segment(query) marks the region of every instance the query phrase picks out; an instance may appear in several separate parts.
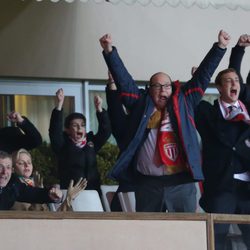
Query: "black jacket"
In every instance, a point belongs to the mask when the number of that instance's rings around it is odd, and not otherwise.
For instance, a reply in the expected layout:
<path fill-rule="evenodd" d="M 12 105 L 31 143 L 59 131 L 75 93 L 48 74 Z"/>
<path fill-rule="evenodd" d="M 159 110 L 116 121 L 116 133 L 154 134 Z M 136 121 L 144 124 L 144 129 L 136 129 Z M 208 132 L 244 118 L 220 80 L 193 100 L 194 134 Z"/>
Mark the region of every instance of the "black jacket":
<path fill-rule="evenodd" d="M 70 180 L 78 181 L 80 177 L 86 178 L 88 181 L 87 189 L 95 189 L 99 191 L 100 187 L 100 176 L 97 167 L 96 153 L 105 143 L 109 137 L 111 133 L 111 128 L 109 119 L 108 115 L 106 111 L 101 112 L 97 112 L 97 115 L 99 126 L 97 134 L 94 135 L 92 131 L 87 134 L 87 142 L 86 146 L 82 148 L 78 148 L 62 129 L 63 129 L 63 112 L 55 109 L 52 112 L 50 123 L 49 133 L 51 144 L 53 150 L 56 154 L 58 162 L 58 167 L 60 183 L 62 189 L 67 189 L 69 184 Z"/>
<path fill-rule="evenodd" d="M 213 105 L 205 101 L 201 102 L 197 109 L 196 122 L 197 128 L 202 140 L 202 150 L 203 164 L 202 166 L 205 179 L 204 182 L 204 195 L 214 195 L 220 192 L 231 191 L 233 187 L 233 174 L 244 172 L 250 169 L 250 149 L 248 141 L 250 138 L 250 126 L 243 122 L 232 122 L 224 119 L 221 113 L 217 99 Z"/>
<path fill-rule="evenodd" d="M 243 80 L 241 74 L 241 64 L 243 56 L 245 52 L 245 47 L 244 47 L 237 45 L 236 45 L 232 50 L 230 58 L 229 68 L 234 68 L 237 72 L 240 78 L 241 82 L 243 82 Z M 250 83 L 250 70 L 249 72 L 246 79 L 246 84 L 249 85 Z"/>
<path fill-rule="evenodd" d="M 27 118 L 23 117 L 24 121 L 20 124 L 16 123 L 18 127 L 5 127 L 0 129 L 0 149 L 1 151 L 5 151 L 9 153 L 11 153 L 21 148 L 25 148 L 26 150 L 30 150 L 38 146 L 42 143 L 42 139 L 41 135 L 37 129 L 35 127 Z"/>
<path fill-rule="evenodd" d="M 126 113 L 122 104 L 120 93 L 118 90 L 110 90 L 107 86 L 106 91 L 106 97 L 108 109 L 107 109 L 111 124 L 112 132 L 113 135 L 117 143 L 117 145 L 120 151 L 124 150 L 126 146 L 125 143 L 127 140 L 127 130 L 129 130 L 130 129 L 129 124 L 129 115 L 127 114 Z"/>
<path fill-rule="evenodd" d="M 202 157 L 203 162 L 202 166 L 205 179 L 203 187 L 204 187 L 204 193 L 201 200 L 201 205 L 206 203 L 206 198 L 218 195 L 222 192 L 232 192 L 234 188 L 233 174 L 240 173 L 250 170 L 250 126 L 242 121 L 238 122 L 232 122 L 224 119 L 221 113 L 218 101 L 217 99 L 213 105 L 203 100 L 197 107 L 195 119 L 198 131 L 202 140 Z M 234 67 L 240 76 L 240 71 L 241 61 L 244 54 L 244 47 L 235 46 L 232 50 L 229 67 Z M 250 98 L 250 88 L 240 80 L 241 84 L 241 91 L 239 99 L 245 104 L 249 112 L 250 110 L 248 106 Z"/>
<path fill-rule="evenodd" d="M 6 187 L 2 188 L 0 188 L 0 210 L 8 210 L 13 206 L 15 201 L 25 202 L 32 203 L 46 203 L 53 202 L 49 197 L 48 193 L 48 189 L 42 188 L 38 188 L 26 186 L 23 182 L 22 184 L 15 175 L 12 175 L 12 176 L 9 182 Z"/>

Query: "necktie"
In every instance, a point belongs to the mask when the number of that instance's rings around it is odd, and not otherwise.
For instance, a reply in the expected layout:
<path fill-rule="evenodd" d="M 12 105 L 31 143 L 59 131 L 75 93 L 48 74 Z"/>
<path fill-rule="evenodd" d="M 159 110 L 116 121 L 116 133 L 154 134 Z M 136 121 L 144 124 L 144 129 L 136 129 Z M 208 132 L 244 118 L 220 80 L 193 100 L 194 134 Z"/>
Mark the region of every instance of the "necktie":
<path fill-rule="evenodd" d="M 232 105 L 228 107 L 229 114 L 230 113 L 233 111 L 235 111 L 233 112 L 237 111 L 241 109 L 235 106 L 236 105 Z"/>
<path fill-rule="evenodd" d="M 232 105 L 228 107 L 229 120 L 234 121 L 241 121 L 245 119 L 245 117 L 243 113 L 242 114 L 242 110 L 241 107 L 238 107 L 234 105 Z"/>

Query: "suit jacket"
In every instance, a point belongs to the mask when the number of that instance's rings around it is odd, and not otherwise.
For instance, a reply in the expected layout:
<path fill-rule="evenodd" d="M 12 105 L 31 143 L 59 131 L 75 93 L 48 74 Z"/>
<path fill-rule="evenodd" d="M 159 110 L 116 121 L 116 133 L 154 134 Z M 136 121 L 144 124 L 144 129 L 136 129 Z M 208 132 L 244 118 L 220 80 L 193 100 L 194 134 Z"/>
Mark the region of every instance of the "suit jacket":
<path fill-rule="evenodd" d="M 202 150 L 203 164 L 202 166 L 205 179 L 204 182 L 204 196 L 209 196 L 214 195 L 220 192 L 231 192 L 233 187 L 233 174 L 244 172 L 250 169 L 250 126 L 243 122 L 232 122 L 224 119 L 221 113 L 218 101 L 217 99 L 213 105 L 205 101 L 202 101 L 197 108 L 196 121 L 197 128 L 202 140 Z"/>
<path fill-rule="evenodd" d="M 206 210 L 206 207 L 211 203 L 211 199 L 217 195 L 224 192 L 232 192 L 234 188 L 234 174 L 244 172 L 250 169 L 250 126 L 242 122 L 231 122 L 224 119 L 221 113 L 218 101 L 217 99 L 213 105 L 205 101 L 203 101 L 197 106 L 195 118 L 197 128 L 202 140 L 202 152 L 203 162 L 202 166 L 205 179 L 203 183 L 204 190 L 200 202 L 201 206 Z M 242 59 L 246 48 L 237 45 L 232 49 L 229 64 L 229 68 L 234 68 L 239 76 L 241 88 L 239 99 L 245 104 L 249 113 L 250 91 L 250 87 L 243 83 L 240 72 Z"/>

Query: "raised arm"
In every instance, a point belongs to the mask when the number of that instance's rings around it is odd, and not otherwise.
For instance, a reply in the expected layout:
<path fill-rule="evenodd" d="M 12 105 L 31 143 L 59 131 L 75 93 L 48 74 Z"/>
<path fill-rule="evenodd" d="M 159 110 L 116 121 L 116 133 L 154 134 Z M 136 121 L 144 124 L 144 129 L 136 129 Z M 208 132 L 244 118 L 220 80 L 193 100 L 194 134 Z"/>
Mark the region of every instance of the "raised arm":
<path fill-rule="evenodd" d="M 125 97 L 123 99 L 124 104 L 129 110 L 135 101 L 136 102 L 139 97 L 140 93 L 139 89 L 134 80 L 127 70 L 118 54 L 117 50 L 116 48 L 112 46 L 112 39 L 110 34 L 107 34 L 100 38 L 100 42 L 101 46 L 103 49 L 103 55 L 107 65 L 117 85 L 117 89 L 120 91 L 121 95 Z"/>
<path fill-rule="evenodd" d="M 7 119 L 13 123 L 14 123 L 25 133 L 21 133 L 21 132 L 17 135 L 12 137 L 11 135 L 9 138 L 9 143 L 12 144 L 15 149 L 16 150 L 22 148 L 26 148 L 24 149 L 30 150 L 34 148 L 39 146 L 42 142 L 42 137 L 40 133 L 37 129 L 26 117 L 22 116 L 19 112 L 14 111 L 9 114 L 8 113 Z"/>
<path fill-rule="evenodd" d="M 59 152 L 64 143 L 63 132 L 63 112 L 62 112 L 64 100 L 64 92 L 62 88 L 60 89 L 58 89 L 56 93 L 56 107 L 53 109 L 50 120 L 49 133 L 50 140 L 52 148 L 55 152 Z"/>
<path fill-rule="evenodd" d="M 123 149 L 124 141 L 124 139 L 126 136 L 125 130 L 128 129 L 128 116 L 122 104 L 122 102 L 120 94 L 116 87 L 116 85 L 113 79 L 111 74 L 109 72 L 109 78 L 108 83 L 106 89 L 106 97 L 108 109 L 107 109 L 110 119 L 112 131 L 112 133 L 115 139 L 120 150 Z"/>
<path fill-rule="evenodd" d="M 57 110 L 61 111 L 63 106 L 64 100 L 64 92 L 62 88 L 61 88 L 57 90 L 56 94 L 56 98 L 57 102 L 56 107 Z"/>
<path fill-rule="evenodd" d="M 106 142 L 110 136 L 111 134 L 111 126 L 109 117 L 107 111 L 102 108 L 103 99 L 99 96 L 95 96 L 94 98 L 94 102 L 96 110 L 96 112 L 98 123 L 98 130 L 96 134 L 94 136 L 92 132 L 88 133 L 88 137 L 87 140 L 89 141 L 93 141 L 94 143 L 95 151 L 97 152 Z"/>
<path fill-rule="evenodd" d="M 250 46 L 250 36 L 246 34 L 244 34 L 240 36 L 238 41 L 235 47 L 233 48 L 232 49 L 230 58 L 229 63 L 229 68 L 234 68 L 237 72 L 238 76 L 239 75 L 241 83 L 243 83 L 243 81 L 241 75 L 241 65 L 243 57 L 245 52 L 245 48 L 249 46 Z"/>
<path fill-rule="evenodd" d="M 189 104 L 194 107 L 199 103 L 204 93 L 210 82 L 212 76 L 217 67 L 226 51 L 226 48 L 230 40 L 230 38 L 229 34 L 222 30 L 221 30 L 218 35 L 218 42 L 216 42 L 207 54 L 197 69 L 194 73 L 190 81 L 186 82 L 188 83 L 184 85 L 184 88 L 185 94 Z"/>
<path fill-rule="evenodd" d="M 97 112 L 102 112 L 103 110 L 103 106 L 102 108 L 103 103 L 103 99 L 98 95 L 95 95 L 94 98 L 94 102 L 95 108 Z"/>
<path fill-rule="evenodd" d="M 243 84 L 243 80 L 241 74 L 241 65 L 243 57 L 245 52 L 245 48 L 249 46 L 250 46 L 250 35 L 244 34 L 240 36 L 237 43 L 234 48 L 232 48 L 229 64 L 229 68 L 234 68 L 236 71 L 239 77 L 241 86 L 240 96 L 239 97 L 242 101 L 247 102 L 249 103 L 250 99 L 250 86 Z"/>

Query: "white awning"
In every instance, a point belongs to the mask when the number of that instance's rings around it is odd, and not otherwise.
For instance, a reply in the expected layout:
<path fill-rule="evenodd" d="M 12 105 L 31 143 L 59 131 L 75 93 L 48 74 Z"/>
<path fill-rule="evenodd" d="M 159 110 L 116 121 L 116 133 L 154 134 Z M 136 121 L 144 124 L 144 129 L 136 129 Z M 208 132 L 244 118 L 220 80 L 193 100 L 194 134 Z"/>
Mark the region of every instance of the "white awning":
<path fill-rule="evenodd" d="M 184 7 L 189 8 L 195 5 L 199 7 L 200 8 L 207 8 L 211 6 L 217 9 L 223 7 L 225 7 L 232 10 L 239 8 L 246 10 L 250 10 L 250 0 L 91 0 L 95 2 L 98 3 L 108 2 L 112 4 L 116 4 L 123 3 L 128 5 L 132 5 L 136 3 L 141 5 L 144 6 L 152 5 L 158 7 L 159 7 L 163 6 L 167 4 L 172 7 L 178 7 L 179 5 L 183 5 Z M 75 1 L 79 1 L 85 3 L 89 1 L 91 1 L 90 0 L 50 0 L 51 2 L 55 2 L 56 3 L 60 1 L 64 1 L 70 3 L 74 2 Z M 44 1 L 42 0 L 35 0 L 38 1 Z"/>

